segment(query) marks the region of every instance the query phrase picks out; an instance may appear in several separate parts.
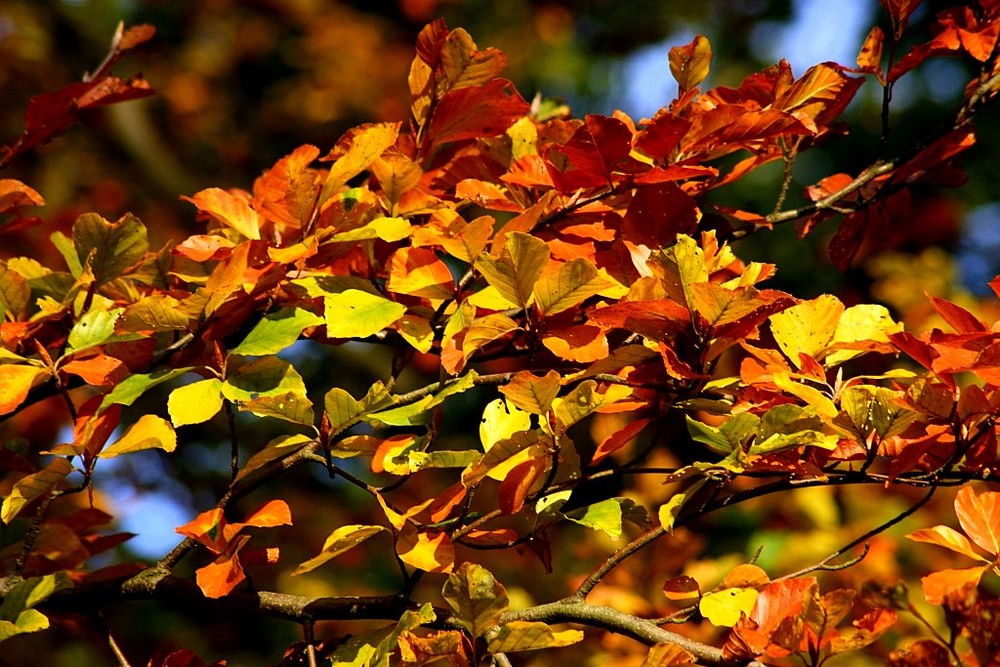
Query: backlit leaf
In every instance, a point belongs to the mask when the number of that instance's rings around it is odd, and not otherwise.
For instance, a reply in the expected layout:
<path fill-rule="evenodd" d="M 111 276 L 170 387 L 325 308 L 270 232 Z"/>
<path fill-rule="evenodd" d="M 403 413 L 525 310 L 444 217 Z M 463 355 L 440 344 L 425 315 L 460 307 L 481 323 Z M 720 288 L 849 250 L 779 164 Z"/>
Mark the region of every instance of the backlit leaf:
<path fill-rule="evenodd" d="M 399 533 L 396 547 L 399 558 L 405 563 L 420 570 L 428 572 L 450 572 L 454 565 L 455 558 L 454 547 L 446 532 L 437 530 L 418 531 L 408 522 Z"/>
<path fill-rule="evenodd" d="M 475 563 L 465 562 L 454 572 L 449 575 L 442 589 L 442 596 L 455 613 L 455 618 L 476 638 L 498 623 L 500 616 L 508 609 L 508 597 L 504 588 L 485 567 Z"/>
<path fill-rule="evenodd" d="M 560 386 L 560 377 L 558 372 L 551 370 L 540 378 L 529 372 L 523 371 L 516 374 L 508 384 L 500 387 L 500 392 L 515 406 L 521 410 L 540 415 L 546 414 L 558 393 Z"/>
<path fill-rule="evenodd" d="M 566 515 L 569 520 L 592 529 L 602 531 L 613 539 L 620 538 L 622 531 L 622 521 L 623 517 L 621 499 L 617 498 L 611 498 L 571 511 Z"/>
<path fill-rule="evenodd" d="M 238 232 L 248 239 L 259 240 L 261 219 L 258 213 L 243 199 L 225 190 L 218 188 L 208 188 L 197 193 L 192 197 L 181 198 L 192 203 L 200 210 L 208 214 L 224 225 Z"/>
<path fill-rule="evenodd" d="M 390 261 L 390 274 L 387 286 L 390 291 L 398 293 L 440 300 L 452 297 L 455 293 L 454 279 L 448 267 L 439 259 L 434 251 L 422 248 L 401 248 L 394 253 Z"/>
<path fill-rule="evenodd" d="M 45 468 L 39 471 L 23 477 L 15 482 L 9 494 L 4 498 L 0 512 L 0 519 L 7 525 L 17 515 L 26 504 L 49 492 L 73 470 L 73 465 L 66 459 L 58 457 L 51 460 Z"/>
<path fill-rule="evenodd" d="M 498 258 L 486 255 L 476 259 L 475 266 L 483 275 L 489 284 L 496 288 L 502 296 L 515 305 L 525 307 L 530 299 L 536 282 L 548 264 L 551 250 L 545 242 L 531 235 L 519 232 L 513 232 L 508 235 L 503 255 Z"/>
<path fill-rule="evenodd" d="M 231 357 L 227 375 L 222 386 L 222 394 L 232 402 L 249 401 L 261 396 L 279 396 L 289 392 L 305 395 L 306 389 L 303 379 L 289 362 L 276 356 L 263 356 L 244 363 L 237 363 L 238 357 Z"/>
<path fill-rule="evenodd" d="M 684 46 L 676 46 L 671 48 L 669 52 L 669 66 L 671 74 L 678 83 L 681 93 L 700 84 L 708 75 L 712 57 L 712 50 L 709 40 L 702 35 L 697 35 L 690 43 Z"/>
<path fill-rule="evenodd" d="M 502 79 L 494 79 L 485 84 L 466 87 L 450 91 L 439 101 L 431 119 L 428 135 L 436 145 L 466 139 L 495 136 L 503 133 L 529 111 L 529 106 L 510 82 Z"/>
<path fill-rule="evenodd" d="M 304 394 L 292 391 L 274 395 L 260 396 L 238 403 L 238 410 L 248 412 L 263 417 L 272 417 L 303 425 L 312 425 L 314 421 L 314 416 L 312 403 Z"/>
<path fill-rule="evenodd" d="M 924 542 L 941 546 L 979 561 L 989 562 L 975 551 L 966 536 L 947 526 L 940 525 L 931 528 L 921 529 L 907 535 L 906 538 L 919 542 Z"/>
<path fill-rule="evenodd" d="M 965 587 L 970 585 L 976 587 L 984 574 L 990 569 L 990 564 L 975 567 L 960 569 L 947 569 L 931 573 L 921 579 L 921 585 L 926 599 L 929 604 L 939 605 L 944 603 L 946 597 L 950 594 L 960 593 Z"/>
<path fill-rule="evenodd" d="M 600 275 L 596 267 L 588 258 L 576 258 L 559 266 L 558 270 L 547 274 L 534 286 L 534 293 L 540 310 L 547 316 L 564 311 L 577 305 L 604 290 L 616 284 Z"/>
<path fill-rule="evenodd" d="M 148 249 L 147 230 L 140 220 L 128 213 L 113 224 L 94 213 L 85 213 L 78 218 L 72 229 L 73 241 L 80 262 L 85 265 L 88 261 L 96 281 L 100 285 L 119 277 L 129 268 L 138 263 L 145 255 Z"/>
<path fill-rule="evenodd" d="M 660 643 L 653 646 L 649 651 L 640 667 L 673 667 L 681 665 L 695 664 L 697 660 L 695 656 L 679 646 L 671 643 Z"/>
<path fill-rule="evenodd" d="M 8 414 L 15 411 L 26 399 L 31 389 L 51 375 L 47 369 L 28 364 L 1 364 L 0 369 L 0 415 Z"/>
<path fill-rule="evenodd" d="M 336 528 L 326 539 L 320 553 L 316 556 L 302 563 L 291 573 L 293 577 L 310 571 L 345 552 L 357 546 L 369 538 L 388 529 L 381 526 L 347 525 Z"/>
<path fill-rule="evenodd" d="M 531 414 L 521 409 L 512 401 L 508 404 L 502 397 L 492 401 L 485 407 L 481 421 L 479 431 L 480 440 L 485 452 L 489 452 L 492 447 L 499 442 L 509 439 L 516 433 L 523 431 L 529 431 L 532 427 Z M 529 458 L 529 453 L 525 451 L 520 454 L 513 456 L 501 464 L 494 467 L 489 473 L 490 477 L 497 480 L 503 480 L 509 471 Z"/>
<path fill-rule="evenodd" d="M 991 554 L 1000 555 L 1000 492 L 985 491 L 977 495 L 970 486 L 963 486 L 959 491 L 955 500 L 955 510 L 962 528 L 975 544 Z"/>
<path fill-rule="evenodd" d="M 305 328 L 324 324 L 324 319 L 310 312 L 299 308 L 284 308 L 276 312 L 270 313 L 263 317 L 240 344 L 232 350 L 233 354 L 257 356 L 275 354 L 291 346 L 299 337 Z"/>
<path fill-rule="evenodd" d="M 489 640 L 489 651 L 494 654 L 568 646 L 582 641 L 584 637 L 583 632 L 576 629 L 556 631 L 548 625 L 542 622 L 520 621 L 514 621 L 503 625 L 495 635 Z"/>
<path fill-rule="evenodd" d="M 396 143 L 400 127 L 399 123 L 379 123 L 360 126 L 350 131 L 340 141 L 328 157 L 336 157 L 325 180 L 320 197 L 321 203 L 326 201 L 343 186 L 364 170 L 387 149 Z"/>
<path fill-rule="evenodd" d="M 101 451 L 99 455 L 104 458 L 109 458 L 128 453 L 155 448 L 162 449 L 167 452 L 171 452 L 176 449 L 177 441 L 176 434 L 170 423 L 163 419 L 154 415 L 143 415 L 130 427 L 126 431 L 121 438 Z"/>
<path fill-rule="evenodd" d="M 755 604 L 758 596 L 758 591 L 752 588 L 731 588 L 703 595 L 699 602 L 699 612 L 715 626 L 730 627 L 735 626 L 743 613 L 749 615 Z"/>
<path fill-rule="evenodd" d="M 844 312 L 844 307 L 840 300 L 831 295 L 822 295 L 814 299 L 798 304 L 783 311 L 770 316 L 771 331 L 780 348 L 797 368 L 802 366 L 798 354 L 803 353 L 815 358 L 832 341 L 841 317 Z"/>
<path fill-rule="evenodd" d="M 223 400 L 222 389 L 222 381 L 216 378 L 209 378 L 176 388 L 169 395 L 167 405 L 169 414 L 174 427 L 205 422 L 217 414 L 222 407 Z"/>
<path fill-rule="evenodd" d="M 325 308 L 324 317 L 327 327 L 327 334 L 333 338 L 363 338 L 376 334 L 397 321 L 406 311 L 406 307 L 399 303 L 355 289 L 349 289 L 342 292 L 324 297 Z"/>
<path fill-rule="evenodd" d="M 101 406 L 102 410 L 114 404 L 124 405 L 128 406 L 133 404 L 145 391 L 162 383 L 167 382 L 191 370 L 190 366 L 176 369 L 160 369 L 148 374 L 132 374 L 121 382 L 110 392 L 104 398 Z"/>

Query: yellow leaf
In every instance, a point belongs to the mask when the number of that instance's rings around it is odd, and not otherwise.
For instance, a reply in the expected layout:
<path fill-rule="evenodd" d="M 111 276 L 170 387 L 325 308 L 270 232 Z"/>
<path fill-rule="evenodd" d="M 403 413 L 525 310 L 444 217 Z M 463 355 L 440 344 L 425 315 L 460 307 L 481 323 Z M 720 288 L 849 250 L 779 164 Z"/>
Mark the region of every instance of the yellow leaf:
<path fill-rule="evenodd" d="M 436 530 L 417 531 L 410 523 L 405 523 L 402 528 L 397 539 L 397 553 L 401 561 L 413 567 L 428 572 L 450 572 L 454 565 L 455 556 L 454 547 L 449 537 L 444 531 Z"/>
<path fill-rule="evenodd" d="M 390 242 L 394 242 L 407 238 L 411 232 L 411 225 L 406 219 L 397 217 L 381 217 L 373 220 L 364 226 L 344 232 L 337 233 L 328 240 L 334 242 L 344 242 L 366 240 L 378 238 Z"/>
<path fill-rule="evenodd" d="M 681 93 L 700 84 L 708 75 L 712 57 L 712 49 L 709 41 L 704 35 L 696 35 L 688 45 L 672 47 L 669 52 L 669 67 L 672 75 L 678 83 Z"/>
<path fill-rule="evenodd" d="M 509 405 L 503 398 L 498 398 L 488 404 L 484 410 L 480 426 L 480 440 L 486 453 L 498 442 L 509 439 L 514 433 L 531 430 L 531 414 L 517 407 L 512 401 Z M 509 471 L 531 457 L 531 451 L 525 450 L 511 457 L 504 462 L 491 469 L 487 476 L 497 480 L 503 480 Z"/>
<path fill-rule="evenodd" d="M 538 132 L 534 121 L 530 117 L 526 116 L 520 119 L 507 129 L 506 134 L 512 139 L 512 157 L 516 160 L 528 155 L 538 155 L 537 146 Z"/>
<path fill-rule="evenodd" d="M 65 458 L 54 458 L 44 469 L 21 478 L 14 485 L 9 495 L 4 498 L 0 512 L 0 519 L 7 525 L 14 518 L 26 504 L 48 492 L 73 470 L 73 465 Z"/>
<path fill-rule="evenodd" d="M 395 144 L 399 133 L 400 123 L 380 123 L 357 127 L 335 147 L 334 152 L 341 148 L 342 143 L 348 142 L 349 144 L 332 165 L 323 186 L 319 200 L 321 205 L 349 181 L 364 170 L 388 148 Z"/>
<path fill-rule="evenodd" d="M 730 588 L 704 595 L 699 602 L 699 610 L 704 617 L 716 626 L 732 627 L 739 621 L 741 614 L 750 614 L 756 602 L 758 595 L 758 591 L 751 588 Z"/>
<path fill-rule="evenodd" d="M 223 401 L 222 390 L 222 382 L 216 378 L 210 378 L 179 387 L 173 390 L 168 397 L 167 406 L 174 427 L 202 423 L 209 420 L 221 409 Z"/>
<path fill-rule="evenodd" d="M 31 389 L 44 378 L 49 376 L 49 370 L 32 365 L 2 364 L 0 368 L 0 415 L 8 414 L 16 410 L 26 399 Z"/>
<path fill-rule="evenodd" d="M 507 385 L 500 388 L 500 392 L 517 408 L 534 414 L 545 415 L 558 393 L 560 386 L 560 376 L 558 372 L 550 369 L 542 379 L 527 371 L 523 371 L 516 374 Z"/>
<path fill-rule="evenodd" d="M 170 452 L 175 451 L 177 443 L 176 434 L 170 423 L 159 417 L 152 415 L 144 415 L 128 429 L 120 439 L 100 452 L 99 457 L 110 458 L 122 454 L 154 448 L 158 448 Z"/>
<path fill-rule="evenodd" d="M 801 364 L 799 354 L 804 353 L 815 358 L 831 343 L 844 310 L 844 306 L 835 296 L 824 294 L 815 299 L 798 304 L 783 311 L 770 316 L 771 332 L 779 346 L 793 364 L 798 368 Z"/>
<path fill-rule="evenodd" d="M 332 338 L 363 338 L 379 332 L 396 322 L 407 311 L 404 305 L 356 289 L 349 289 L 342 292 L 324 297 L 325 308 L 324 317 L 327 327 L 327 334 Z"/>
<path fill-rule="evenodd" d="M 582 641 L 584 636 L 582 631 L 574 630 L 555 631 L 545 623 L 526 621 L 514 621 L 501 626 L 497 634 L 489 640 L 489 651 L 494 654 L 568 646 Z"/>
<path fill-rule="evenodd" d="M 416 350 L 423 353 L 429 352 L 433 345 L 434 334 L 429 321 L 427 318 L 405 313 L 395 324 L 397 330 L 401 337 L 409 343 Z"/>
<path fill-rule="evenodd" d="M 521 307 L 526 307 L 531 297 L 534 286 L 549 262 L 550 252 L 548 244 L 534 236 L 520 232 L 511 232 L 507 237 L 504 253 L 498 258 L 486 255 L 477 259 L 474 265 L 486 279 L 488 283 L 496 288 L 504 298 Z"/>
<path fill-rule="evenodd" d="M 815 388 L 803 383 L 794 382 L 788 373 L 776 372 L 772 376 L 776 386 L 786 392 L 803 400 L 806 404 L 814 409 L 816 414 L 824 418 L 832 420 L 840 412 L 831 399 Z"/>
<path fill-rule="evenodd" d="M 395 252 L 389 262 L 390 272 L 387 288 L 393 292 L 439 300 L 453 297 L 455 293 L 455 282 L 450 270 L 437 256 L 434 251 L 423 248 L 401 248 Z"/>
<path fill-rule="evenodd" d="M 540 310 L 546 315 L 550 315 L 561 312 L 573 307 L 608 288 L 618 284 L 600 275 L 595 265 L 587 258 L 577 258 L 561 265 L 556 271 L 547 273 L 534 287 L 534 293 Z"/>
<path fill-rule="evenodd" d="M 320 553 L 316 556 L 302 563 L 292 572 L 292 576 L 303 574 L 312 570 L 330 560 L 357 546 L 369 538 L 387 529 L 381 526 L 351 525 L 345 525 L 336 529 L 327 537 Z"/>
<path fill-rule="evenodd" d="M 846 309 L 840 318 L 833 336 L 832 344 L 845 343 L 845 344 L 869 341 L 880 342 L 889 342 L 889 335 L 903 330 L 903 326 L 893 321 L 889 312 L 884 306 L 872 304 L 859 304 Z M 865 349 L 835 349 L 825 357 L 824 363 L 827 367 L 837 365 L 865 353 Z"/>

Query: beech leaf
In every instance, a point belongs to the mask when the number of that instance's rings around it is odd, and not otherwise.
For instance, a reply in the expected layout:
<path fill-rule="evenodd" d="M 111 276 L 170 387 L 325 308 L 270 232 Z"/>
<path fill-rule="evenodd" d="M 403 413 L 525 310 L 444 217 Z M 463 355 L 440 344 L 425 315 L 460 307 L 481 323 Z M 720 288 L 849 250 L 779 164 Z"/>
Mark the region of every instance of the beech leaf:
<path fill-rule="evenodd" d="M 742 614 L 750 614 L 758 597 L 758 591 L 751 588 L 730 588 L 706 594 L 699 601 L 699 612 L 715 626 L 732 627 L 739 621 Z"/>
<path fill-rule="evenodd" d="M 529 621 L 513 621 L 500 627 L 499 631 L 489 640 L 489 651 L 494 654 L 568 646 L 582 641 L 584 637 L 583 631 L 573 629 L 560 631 L 556 631 L 546 623 Z"/>
<path fill-rule="evenodd" d="M 504 588 L 485 567 L 475 563 L 465 562 L 454 572 L 449 575 L 442 589 L 443 598 L 455 612 L 456 619 L 475 637 L 481 636 L 487 630 L 497 624 L 501 615 L 508 609 L 508 597 Z"/>
<path fill-rule="evenodd" d="M 101 451 L 99 456 L 103 458 L 111 458 L 123 454 L 154 448 L 162 449 L 167 452 L 172 452 L 176 449 L 177 443 L 176 433 L 170 423 L 156 415 L 143 415 L 130 427 L 126 431 L 121 438 Z"/>
<path fill-rule="evenodd" d="M 401 318 L 406 311 L 406 307 L 399 303 L 355 289 L 349 289 L 342 292 L 324 297 L 325 308 L 324 317 L 327 328 L 327 335 L 333 338 L 365 338 L 381 331 Z"/>
<path fill-rule="evenodd" d="M 177 388 L 170 393 L 167 402 L 168 411 L 174 427 L 202 423 L 209 420 L 219 412 L 223 405 L 222 381 L 216 378 L 200 380 Z"/>

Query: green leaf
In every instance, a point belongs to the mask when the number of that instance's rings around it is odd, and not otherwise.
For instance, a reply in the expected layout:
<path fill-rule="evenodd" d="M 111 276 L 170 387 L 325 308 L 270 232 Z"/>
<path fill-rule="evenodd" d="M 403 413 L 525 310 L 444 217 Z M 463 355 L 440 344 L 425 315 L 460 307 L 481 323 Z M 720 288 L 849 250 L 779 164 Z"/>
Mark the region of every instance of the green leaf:
<path fill-rule="evenodd" d="M 23 580 L 12 587 L 4 597 L 2 606 L 0 606 L 0 620 L 9 621 L 14 621 L 20 613 L 35 606 L 57 591 L 73 585 L 64 572 L 60 572 L 39 577 L 34 577 Z"/>
<path fill-rule="evenodd" d="M 508 596 L 504 588 L 485 567 L 475 563 L 465 562 L 454 572 L 450 574 L 442 589 L 443 598 L 455 612 L 455 617 L 474 637 L 478 637 L 497 624 L 501 616 L 509 607 Z"/>
<path fill-rule="evenodd" d="M 382 526 L 346 525 L 336 529 L 327 537 L 320 553 L 316 556 L 302 563 L 291 573 L 293 577 L 310 571 L 345 552 L 357 546 L 371 537 L 388 529 Z"/>
<path fill-rule="evenodd" d="M 68 236 L 60 231 L 56 231 L 49 236 L 50 240 L 63 258 L 70 272 L 74 278 L 79 278 L 83 272 L 83 268 L 72 239 Z"/>
<path fill-rule="evenodd" d="M 247 411 L 261 417 L 272 417 L 299 424 L 312 425 L 314 421 L 313 404 L 305 395 L 294 392 L 288 392 L 273 396 L 262 396 L 238 403 L 238 410 Z"/>
<path fill-rule="evenodd" d="M 209 378 L 176 388 L 170 394 L 167 402 L 168 412 L 174 427 L 203 423 L 216 415 L 222 407 L 223 400 L 222 389 L 222 381 L 216 378 Z"/>
<path fill-rule="evenodd" d="M 289 347 L 296 342 L 305 328 L 323 324 L 324 319 L 306 310 L 298 308 L 284 308 L 274 313 L 270 313 L 260 320 L 247 336 L 231 353 L 235 354 L 256 356 L 276 354 Z"/>
<path fill-rule="evenodd" d="M 912 423 L 919 414 L 903 406 L 903 392 L 896 391 L 880 386 L 876 391 L 872 408 L 872 423 L 880 438 L 886 438 L 900 433 Z"/>
<path fill-rule="evenodd" d="M 672 534 L 675 521 L 688 497 L 686 493 L 676 493 L 665 503 L 660 506 L 658 510 L 658 519 L 662 528 Z"/>
<path fill-rule="evenodd" d="M 574 510 L 566 514 L 567 518 L 576 523 L 597 530 L 601 530 L 613 539 L 620 538 L 622 531 L 622 498 L 612 498 Z"/>
<path fill-rule="evenodd" d="M 584 637 L 583 631 L 571 630 L 556 631 L 543 622 L 515 621 L 501 626 L 496 635 L 491 638 L 488 645 L 489 650 L 492 654 L 561 647 L 568 646 L 582 641 Z"/>
<path fill-rule="evenodd" d="M 21 634 L 35 632 L 49 628 L 49 622 L 47 617 L 35 610 L 29 609 L 20 613 L 14 621 L 0 620 L 0 642 L 12 637 Z"/>
<path fill-rule="evenodd" d="M 586 380 L 578 385 L 569 393 L 553 402 L 553 407 L 556 417 L 562 426 L 566 429 L 603 406 L 612 404 L 632 395 L 632 388 L 620 385 L 609 385 L 603 393 L 597 392 L 597 383 L 592 380 Z"/>
<path fill-rule="evenodd" d="M 362 413 L 362 407 L 354 397 L 347 391 L 338 387 L 333 387 L 326 395 L 324 401 L 324 409 L 329 423 L 331 436 L 335 435 L 355 424 Z"/>
<path fill-rule="evenodd" d="M 145 391 L 162 383 L 167 382 L 191 370 L 192 366 L 175 369 L 160 369 L 148 374 L 135 374 L 131 375 L 121 382 L 110 392 L 105 396 L 101 404 L 100 411 L 107 409 L 110 405 L 117 404 L 128 406 L 132 405 Z"/>
<path fill-rule="evenodd" d="M 176 434 L 170 423 L 156 415 L 144 415 L 128 429 L 121 438 L 111 445 L 103 449 L 98 455 L 103 458 L 111 458 L 123 454 L 156 448 L 171 452 L 175 450 L 177 443 Z"/>
<path fill-rule="evenodd" d="M 26 504 L 49 492 L 73 470 L 73 464 L 65 458 L 57 457 L 52 460 L 44 469 L 21 478 L 13 486 L 9 494 L 4 498 L 0 512 L 0 518 L 5 524 L 9 524 Z"/>
<path fill-rule="evenodd" d="M 95 306 L 77 320 L 70 332 L 68 338 L 69 351 L 76 352 L 92 347 L 103 344 L 115 335 L 115 326 L 118 319 L 124 309 L 118 308 L 107 310 Z"/>
<path fill-rule="evenodd" d="M 231 356 L 229 372 L 222 385 L 222 393 L 229 400 L 235 402 L 249 401 L 262 396 L 278 396 L 289 392 L 305 395 L 306 389 L 303 379 L 289 362 L 276 356 L 264 356 L 242 364 Z"/>
<path fill-rule="evenodd" d="M 535 284 L 548 264 L 551 252 L 548 244 L 534 236 L 520 232 L 513 232 L 508 235 L 504 254 L 499 259 L 485 254 L 476 260 L 475 267 L 500 294 L 514 305 L 524 308 L 528 304 Z"/>
<path fill-rule="evenodd" d="M 99 286 L 122 275 L 126 270 L 139 262 L 145 255 L 149 248 L 146 229 L 139 219 L 128 213 L 115 223 L 111 223 L 95 213 L 85 213 L 78 218 L 72 229 L 74 247 L 81 265 L 89 264 Z"/>
<path fill-rule="evenodd" d="M 475 386 L 474 382 L 478 374 L 472 370 L 457 380 L 448 384 L 440 391 L 412 403 L 375 412 L 364 416 L 366 421 L 379 423 L 392 426 L 400 426 L 417 425 L 427 423 L 432 416 L 430 411 L 442 403 L 449 397 L 463 392 Z"/>
<path fill-rule="evenodd" d="M 355 289 L 349 289 L 342 292 L 324 297 L 324 317 L 327 327 L 327 335 L 332 338 L 363 338 L 376 334 L 397 321 L 406 313 L 406 307 L 399 303 Z"/>

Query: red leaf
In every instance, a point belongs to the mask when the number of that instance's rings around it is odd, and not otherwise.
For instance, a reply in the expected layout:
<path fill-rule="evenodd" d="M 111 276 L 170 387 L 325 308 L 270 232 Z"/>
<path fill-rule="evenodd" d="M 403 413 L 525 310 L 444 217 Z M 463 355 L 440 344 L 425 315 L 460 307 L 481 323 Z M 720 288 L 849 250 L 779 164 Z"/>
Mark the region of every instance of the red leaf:
<path fill-rule="evenodd" d="M 15 179 L 0 179 L 0 214 L 5 214 L 17 208 L 25 206 L 43 206 L 45 202 L 41 195 L 34 189 Z"/>
<path fill-rule="evenodd" d="M 621 328 L 638 333 L 654 340 L 658 340 L 669 334 L 677 334 L 690 328 L 690 310 L 669 299 L 662 300 L 625 302 L 593 310 L 588 315 L 588 319 L 606 327 Z"/>
<path fill-rule="evenodd" d="M 888 14 L 892 23 L 894 32 L 894 37 L 898 41 L 906 27 L 909 17 L 920 4 L 922 0 L 878 0 Z"/>
<path fill-rule="evenodd" d="M 760 592 L 750 618 L 758 624 L 758 630 L 763 633 L 772 633 L 785 618 L 797 616 L 802 610 L 804 597 L 809 590 L 817 584 L 815 578 L 807 577 L 772 582 L 766 585 Z"/>
<path fill-rule="evenodd" d="M 701 215 L 694 198 L 685 192 L 675 183 L 664 182 L 655 184 L 638 186 L 626 211 L 622 232 L 623 239 L 636 244 L 644 244 L 650 247 L 665 247 L 671 245 L 679 233 L 690 234 L 696 229 Z"/>
<path fill-rule="evenodd" d="M 445 143 L 474 138 L 495 136 L 503 133 L 516 121 L 528 112 L 529 106 L 517 91 L 511 82 L 503 79 L 496 79 L 480 86 L 472 86 L 450 91 L 440 101 L 434 111 L 428 135 L 435 146 Z"/>
<path fill-rule="evenodd" d="M 682 139 L 691 127 L 691 121 L 673 114 L 664 109 L 659 112 L 653 118 L 637 136 L 634 143 L 636 149 L 647 156 L 656 160 L 668 160 L 677 147 Z"/>
<path fill-rule="evenodd" d="M 988 327 L 981 321 L 965 309 L 953 303 L 938 297 L 927 295 L 934 310 L 958 333 L 963 334 L 983 333 L 989 331 Z"/>

